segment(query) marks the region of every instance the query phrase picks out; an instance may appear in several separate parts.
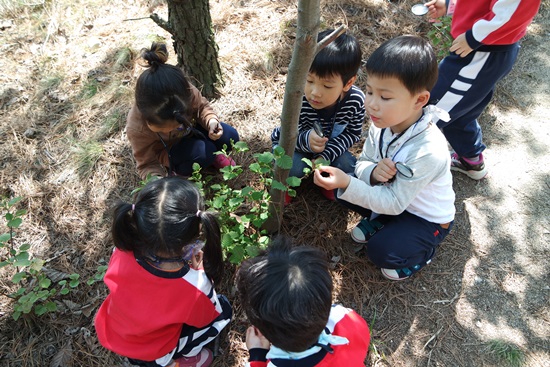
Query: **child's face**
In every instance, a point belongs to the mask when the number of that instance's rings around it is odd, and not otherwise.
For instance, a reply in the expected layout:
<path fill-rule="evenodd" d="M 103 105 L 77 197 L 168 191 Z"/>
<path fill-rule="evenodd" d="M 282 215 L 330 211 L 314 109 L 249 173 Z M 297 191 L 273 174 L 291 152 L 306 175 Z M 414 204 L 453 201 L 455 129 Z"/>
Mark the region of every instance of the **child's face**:
<path fill-rule="evenodd" d="M 147 124 L 148 128 L 152 131 L 156 133 L 168 133 L 176 129 L 182 125 L 179 123 L 174 119 L 175 120 L 164 120 L 162 125 L 152 125 L 148 123 Z"/>
<path fill-rule="evenodd" d="M 367 80 L 367 91 L 365 101 L 366 110 L 375 126 L 379 128 L 391 128 L 393 133 L 400 133 L 413 124 L 419 119 L 422 113 L 422 108 L 429 98 L 429 92 L 425 91 L 412 95 L 399 79 L 392 77 L 380 78 L 380 77 L 368 75 Z"/>
<path fill-rule="evenodd" d="M 329 77 L 320 78 L 320 77 L 313 73 L 308 73 L 305 88 L 305 95 L 307 100 L 314 109 L 322 109 L 335 105 L 338 99 L 344 96 L 346 92 L 350 89 L 353 84 L 354 78 L 345 85 L 343 83 L 340 75 L 333 75 Z"/>

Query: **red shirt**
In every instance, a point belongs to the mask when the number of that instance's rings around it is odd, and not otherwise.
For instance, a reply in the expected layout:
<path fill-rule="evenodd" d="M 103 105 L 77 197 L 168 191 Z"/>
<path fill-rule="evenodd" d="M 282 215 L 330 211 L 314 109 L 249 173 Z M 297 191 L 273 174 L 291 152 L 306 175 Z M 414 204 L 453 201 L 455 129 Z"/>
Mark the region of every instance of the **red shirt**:
<path fill-rule="evenodd" d="M 104 281 L 111 292 L 100 307 L 95 318 L 95 327 L 99 341 L 106 348 L 120 355 L 139 360 L 151 361 L 166 355 L 176 347 L 183 323 L 184 324 L 201 328 L 211 323 L 222 311 L 211 282 L 202 269 L 198 270 L 184 268 L 177 272 L 166 275 L 154 275 L 139 264 L 132 253 L 114 249 Z"/>
<path fill-rule="evenodd" d="M 509 45 L 515 43 L 525 35 L 527 27 L 537 13 L 540 6 L 541 0 L 458 0 L 453 15 L 451 32 L 453 39 L 466 32 L 469 45 L 475 49 L 481 45 Z"/>
<path fill-rule="evenodd" d="M 365 320 L 357 313 L 340 305 L 336 305 L 332 308 L 327 326 L 331 334 L 347 338 L 350 343 L 343 345 L 332 345 L 333 353 L 327 353 L 321 361 L 314 366 L 317 367 L 332 367 L 336 366 L 355 367 L 364 367 L 370 341 L 370 334 L 368 326 Z M 277 366 L 274 361 L 250 361 L 246 366 L 255 367 Z M 308 367 L 314 367 L 298 360 L 293 360 L 293 366 Z M 319 352 L 324 354 L 324 351 Z"/>

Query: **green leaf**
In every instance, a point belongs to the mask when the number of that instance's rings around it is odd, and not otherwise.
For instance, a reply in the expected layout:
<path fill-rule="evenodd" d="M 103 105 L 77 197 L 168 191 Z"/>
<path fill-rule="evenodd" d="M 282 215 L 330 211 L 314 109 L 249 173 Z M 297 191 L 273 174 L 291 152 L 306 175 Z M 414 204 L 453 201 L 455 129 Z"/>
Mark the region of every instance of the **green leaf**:
<path fill-rule="evenodd" d="M 283 191 L 286 191 L 287 189 L 287 187 L 280 182 L 276 180 L 273 180 L 272 182 L 272 186 L 275 190 L 276 189 Z"/>
<path fill-rule="evenodd" d="M 27 273 L 25 272 L 18 272 L 20 273 L 16 273 L 11 279 L 14 284 L 20 283 L 21 281 L 22 280 L 27 278 Z"/>
<path fill-rule="evenodd" d="M 18 266 L 22 267 L 27 266 L 31 264 L 31 262 L 29 259 L 29 254 L 26 252 L 21 252 L 15 256 L 15 260 L 13 263 L 13 265 L 17 267 Z"/>
<path fill-rule="evenodd" d="M 255 155 L 255 156 L 258 161 L 258 162 L 266 164 L 271 164 L 273 160 L 274 157 L 272 153 L 268 152 L 266 152 L 259 154 Z"/>
<path fill-rule="evenodd" d="M 258 163 L 253 163 L 251 164 L 250 164 L 249 168 L 252 172 L 257 173 L 261 173 L 262 169 L 260 164 Z"/>
<path fill-rule="evenodd" d="M 70 287 L 73 288 L 77 287 L 79 284 L 80 283 L 78 279 L 74 279 L 69 282 Z"/>
<path fill-rule="evenodd" d="M 240 141 L 238 142 L 233 144 L 233 150 L 237 152 L 245 152 L 249 150 L 249 148 L 246 142 L 242 141 Z"/>
<path fill-rule="evenodd" d="M 21 210 L 17 210 L 15 214 L 15 216 L 19 217 L 27 214 L 27 210 L 23 209 L 19 209 Z"/>
<path fill-rule="evenodd" d="M 17 228 L 21 225 L 22 221 L 22 219 L 20 218 L 15 218 L 15 219 L 8 221 L 7 226 L 13 228 Z"/>
<path fill-rule="evenodd" d="M 244 258 L 244 250 L 242 246 L 240 245 L 238 245 L 233 248 L 232 253 L 230 257 L 230 262 L 234 264 L 238 264 L 241 263 Z"/>
<path fill-rule="evenodd" d="M 15 320 L 13 321 L 17 321 L 21 315 L 21 312 L 17 311 L 14 311 L 12 315 L 12 318 Z"/>
<path fill-rule="evenodd" d="M 306 158 L 302 158 L 301 161 L 303 161 L 308 166 L 311 168 L 313 168 L 314 164 L 313 163 L 310 159 Z"/>
<path fill-rule="evenodd" d="M 19 251 L 26 251 L 32 246 L 29 244 L 24 244 L 19 247 Z"/>
<path fill-rule="evenodd" d="M 294 187 L 300 186 L 301 182 L 301 179 L 297 177 L 293 176 L 289 176 L 291 177 L 287 177 L 286 182 L 289 186 Z"/>
<path fill-rule="evenodd" d="M 41 288 L 49 288 L 51 284 L 51 280 L 50 279 L 45 277 L 45 278 L 40 279 L 39 284 Z"/>
<path fill-rule="evenodd" d="M 41 259 L 33 259 L 31 262 L 30 269 L 35 271 L 38 272 L 41 270 L 45 262 L 45 260 Z"/>
<path fill-rule="evenodd" d="M 292 168 L 292 166 L 293 162 L 291 157 L 287 155 L 284 155 L 284 156 L 277 159 L 276 160 L 276 165 L 283 169 L 288 169 Z"/>
<path fill-rule="evenodd" d="M 5 243 L 9 241 L 11 239 L 11 235 L 8 233 L 4 233 L 0 235 L 0 243 Z"/>
<path fill-rule="evenodd" d="M 8 206 L 12 206 L 18 202 L 23 198 L 21 197 L 16 197 L 12 199 L 8 202 Z"/>
<path fill-rule="evenodd" d="M 279 158 L 286 154 L 284 149 L 280 146 L 276 146 L 273 150 L 273 155 L 277 158 Z"/>

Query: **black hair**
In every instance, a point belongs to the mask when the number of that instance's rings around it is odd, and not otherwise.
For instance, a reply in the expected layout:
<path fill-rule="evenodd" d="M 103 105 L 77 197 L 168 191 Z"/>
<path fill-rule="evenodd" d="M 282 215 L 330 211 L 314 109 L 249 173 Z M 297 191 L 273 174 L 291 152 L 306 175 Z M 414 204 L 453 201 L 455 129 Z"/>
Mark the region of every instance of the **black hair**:
<path fill-rule="evenodd" d="M 112 235 L 115 246 L 119 249 L 125 251 L 133 251 L 136 257 L 144 257 L 148 255 L 158 255 L 164 257 L 174 257 L 181 256 L 185 245 L 189 245 L 203 234 L 205 240 L 204 253 L 204 267 L 207 274 L 216 284 L 220 281 L 223 270 L 223 258 L 221 244 L 220 228 L 215 212 L 205 211 L 202 197 L 196 185 L 178 176 L 156 179 L 148 183 L 138 193 L 134 204 L 119 202 L 114 208 L 112 227 Z"/>
<path fill-rule="evenodd" d="M 333 76 L 340 76 L 344 85 L 353 77 L 356 75 L 361 65 L 362 54 L 360 46 L 355 37 L 348 34 L 344 33 L 318 52 L 313 61 L 309 71 L 322 78 Z M 318 33 L 318 42 L 333 32 L 332 28 Z"/>
<path fill-rule="evenodd" d="M 168 52 L 165 44 L 153 42 L 150 49 L 142 49 L 141 53 L 141 57 L 146 63 L 147 68 L 139 77 L 136 84 L 135 93 L 135 99 L 137 107 L 142 114 L 145 120 L 150 124 L 156 126 L 162 126 L 166 120 L 174 119 L 179 123 L 189 128 L 192 124 L 191 107 L 192 95 L 191 86 L 182 69 L 176 66 L 167 64 L 168 56 Z"/>
<path fill-rule="evenodd" d="M 383 78 L 394 77 L 398 79 L 407 89 L 412 94 L 416 94 L 425 90 L 430 91 L 434 86 L 438 77 L 438 65 L 435 53 L 430 43 L 421 37 L 409 35 L 405 35 L 391 39 L 383 43 L 380 47 L 376 49 L 368 59 L 366 64 L 367 80 L 370 75 Z"/>
<path fill-rule="evenodd" d="M 333 285 L 326 255 L 320 250 L 312 247 L 304 246 L 293 247 L 288 238 L 279 236 L 272 243 L 267 253 L 243 262 L 237 273 L 237 286 L 241 302 L 249 320 L 274 346 L 290 352 L 300 352 L 308 349 L 315 344 L 328 321 L 332 303 L 332 293 Z"/>

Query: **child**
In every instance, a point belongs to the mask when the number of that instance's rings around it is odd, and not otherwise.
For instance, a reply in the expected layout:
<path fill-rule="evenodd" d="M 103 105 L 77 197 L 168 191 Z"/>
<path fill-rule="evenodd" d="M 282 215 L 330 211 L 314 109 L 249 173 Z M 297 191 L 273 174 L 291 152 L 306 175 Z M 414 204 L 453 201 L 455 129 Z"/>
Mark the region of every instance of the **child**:
<path fill-rule="evenodd" d="M 317 249 L 305 246 L 291 248 L 290 242 L 285 237 L 278 237 L 272 245 L 268 253 L 244 262 L 237 273 L 237 285 L 242 305 L 251 324 L 246 333 L 246 344 L 250 354 L 248 367 L 283 366 L 346 366 L 353 367 L 364 366 L 370 339 L 369 329 L 364 319 L 354 311 L 338 305 L 332 305 L 332 280 L 328 267 L 328 262 L 324 253 Z"/>
<path fill-rule="evenodd" d="M 104 347 L 120 355 L 127 357 L 132 364 L 146 367 L 165 366 L 173 367 L 194 366 L 208 366 L 212 360 L 212 352 L 203 346 L 213 340 L 230 321 L 232 314 L 231 306 L 225 297 L 216 295 L 213 284 L 219 284 L 223 269 L 222 252 L 220 242 L 220 228 L 213 212 L 205 211 L 200 193 L 194 184 L 180 177 L 170 177 L 149 182 L 138 194 L 134 204 L 120 203 L 115 207 L 112 228 L 112 234 L 115 247 L 104 280 L 110 292 L 98 311 L 95 320 L 95 326 L 99 340 Z"/>
<path fill-rule="evenodd" d="M 439 101 L 436 105 L 450 113 L 450 121 L 439 121 L 438 124 L 453 149 L 451 169 L 465 174 L 472 179 L 479 180 L 485 177 L 488 173 L 482 152 L 487 148 L 482 141 L 482 132 L 477 120 L 492 98 L 496 83 L 510 72 L 516 60 L 519 49 L 519 40 L 525 35 L 527 27 L 537 13 L 541 0 L 458 0 L 453 14 L 451 33 L 454 38 L 449 55 L 439 64 L 439 78 L 432 92 L 432 98 Z M 434 19 L 445 14 L 446 10 L 445 0 L 432 0 L 425 4 L 429 9 L 430 17 Z"/>
<path fill-rule="evenodd" d="M 359 44 L 353 36 L 346 34 L 342 34 L 318 53 L 315 57 L 311 66 L 307 77 L 299 120 L 296 148 L 293 157 L 293 165 L 288 176 L 304 177 L 303 169 L 308 167 L 302 158 L 307 158 L 311 160 L 322 159 L 329 161 L 332 166 L 340 168 L 345 172 L 353 173 L 356 159 L 348 150 L 353 144 L 359 141 L 362 131 L 362 125 L 365 119 L 364 96 L 363 92 L 354 85 L 357 73 L 361 63 L 362 54 Z M 276 127 L 271 136 L 273 147 L 279 145 L 280 133 L 280 127 Z M 319 136 L 312 128 L 317 121 L 323 130 L 323 136 Z M 327 30 L 318 34 L 319 42 L 334 30 Z M 332 191 L 321 190 L 330 200 L 335 200 Z"/>
<path fill-rule="evenodd" d="M 143 72 L 138 79 L 135 92 L 135 103 L 130 110 L 127 119 L 126 133 L 131 144 L 139 176 L 144 179 L 149 175 L 162 177 L 175 174 L 189 177 L 193 173 L 192 165 L 196 162 L 202 167 L 212 166 L 219 168 L 236 164 L 232 159 L 224 155 L 212 154 L 222 149 L 225 144 L 230 149 L 232 141 L 237 142 L 240 136 L 233 127 L 221 122 L 207 101 L 194 86 L 189 83 L 182 70 L 175 66 L 166 64 L 168 52 L 164 43 L 153 43 L 150 50 L 142 50 L 142 58 L 146 61 L 148 69 Z"/>
<path fill-rule="evenodd" d="M 366 65 L 367 83 L 366 108 L 372 123 L 353 177 L 334 167 L 321 167 L 314 172 L 314 182 L 326 189 L 337 189 L 338 199 L 342 204 L 356 211 L 365 218 L 352 230 L 352 238 L 359 243 L 369 243 L 366 247 L 369 258 L 382 269 L 382 274 L 390 280 L 401 280 L 409 277 L 431 261 L 439 244 L 445 237 L 451 228 L 455 213 L 450 160 L 445 139 L 435 123 L 438 119 L 447 119 L 446 113 L 434 106 L 424 107 L 430 99 L 430 91 L 437 78 L 437 61 L 433 50 L 429 43 L 417 36 L 402 36 L 390 40 L 381 45 L 369 58 Z"/>

